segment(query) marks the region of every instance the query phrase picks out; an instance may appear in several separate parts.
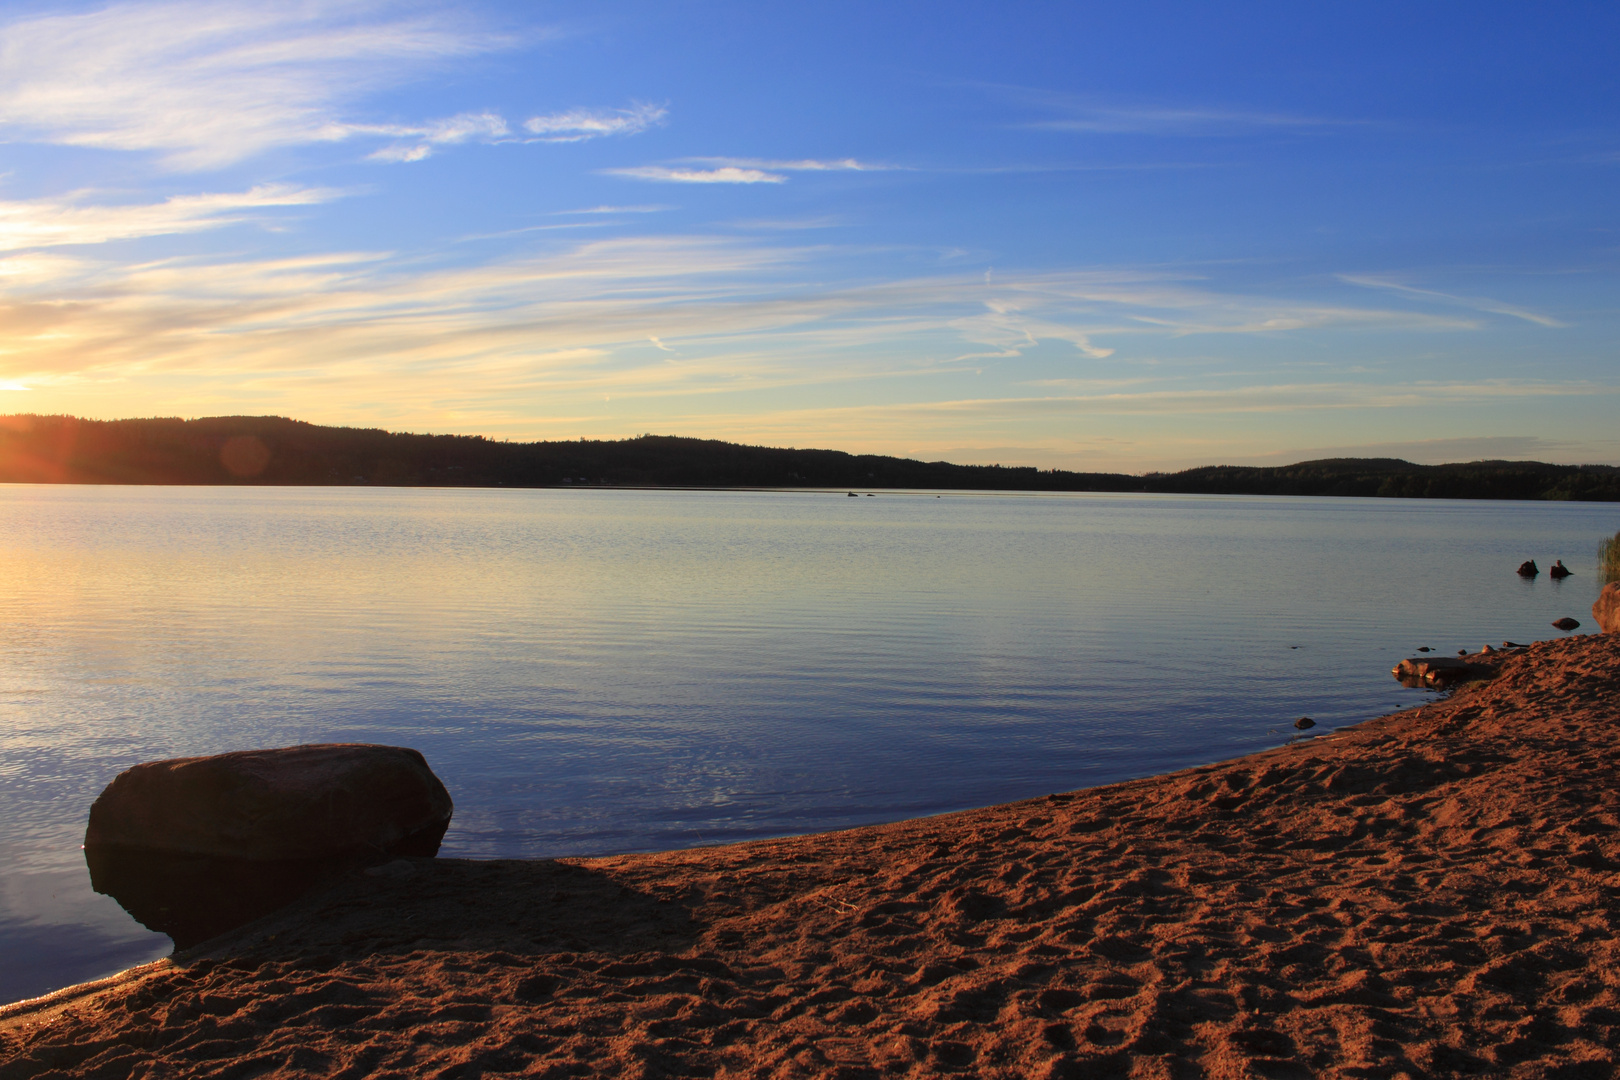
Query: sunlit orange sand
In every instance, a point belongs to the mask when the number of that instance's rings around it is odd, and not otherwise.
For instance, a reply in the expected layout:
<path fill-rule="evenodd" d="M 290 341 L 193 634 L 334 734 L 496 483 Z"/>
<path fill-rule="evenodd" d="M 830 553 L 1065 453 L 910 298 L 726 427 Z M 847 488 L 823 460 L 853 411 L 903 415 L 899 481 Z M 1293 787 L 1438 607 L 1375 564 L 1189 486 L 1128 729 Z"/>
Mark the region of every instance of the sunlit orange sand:
<path fill-rule="evenodd" d="M 336 1075 L 353 1076 L 1066 1076 L 1608 1076 L 1620 1035 L 1616 931 L 1620 636 L 1546 642 L 1499 662 L 1500 676 L 1437 703 L 1230 763 L 1078 793 L 848 832 L 651 855 L 564 861 L 415 861 L 354 878 L 246 930 L 104 983 L 0 1010 L 0 1076 Z"/>

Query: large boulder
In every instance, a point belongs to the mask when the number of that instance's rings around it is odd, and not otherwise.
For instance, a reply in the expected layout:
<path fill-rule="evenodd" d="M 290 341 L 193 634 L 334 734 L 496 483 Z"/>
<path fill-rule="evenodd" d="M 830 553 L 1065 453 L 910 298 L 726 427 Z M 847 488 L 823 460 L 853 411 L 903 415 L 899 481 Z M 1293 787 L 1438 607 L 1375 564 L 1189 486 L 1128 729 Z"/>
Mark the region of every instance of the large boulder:
<path fill-rule="evenodd" d="M 1604 586 L 1592 608 L 1592 615 L 1603 633 L 1620 634 L 1620 582 L 1611 582 Z"/>
<path fill-rule="evenodd" d="M 329 859 L 378 859 L 395 855 L 435 855 L 454 807 L 447 791 L 416 749 L 367 744 L 318 744 L 144 763 L 118 774 L 92 805 L 85 840 L 87 850 L 103 846 L 254 861 Z"/>

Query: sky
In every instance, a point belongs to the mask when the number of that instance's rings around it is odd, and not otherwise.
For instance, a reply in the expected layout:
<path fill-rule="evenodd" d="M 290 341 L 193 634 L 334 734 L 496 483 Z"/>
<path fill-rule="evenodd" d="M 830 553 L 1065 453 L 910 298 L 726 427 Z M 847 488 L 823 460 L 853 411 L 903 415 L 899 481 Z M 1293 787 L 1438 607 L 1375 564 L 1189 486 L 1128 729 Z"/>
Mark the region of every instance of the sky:
<path fill-rule="evenodd" d="M 1620 63 L 1620 5 L 1588 3 L 970 3 L 300 2 L 8 3 L 0 6 L 0 413 L 64 413 L 88 417 L 279 415 L 320 423 L 525 440 L 666 434 L 965 462 L 1130 472 L 1356 455 L 1438 462 L 1499 458 L 1620 464 Z"/>

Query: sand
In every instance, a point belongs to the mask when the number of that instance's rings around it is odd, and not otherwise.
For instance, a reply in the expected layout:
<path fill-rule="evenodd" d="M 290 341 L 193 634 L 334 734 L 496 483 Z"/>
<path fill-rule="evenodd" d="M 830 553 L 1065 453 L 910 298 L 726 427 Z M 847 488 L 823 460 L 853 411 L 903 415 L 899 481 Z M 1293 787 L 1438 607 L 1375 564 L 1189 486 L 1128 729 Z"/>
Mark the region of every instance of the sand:
<path fill-rule="evenodd" d="M 1617 945 L 1620 635 L 1549 641 L 1501 658 L 1497 678 L 1423 707 L 1214 767 L 963 813 L 830 834 L 649 855 L 551 861 L 407 860 L 361 875 L 240 931 L 111 980 L 0 1010 L 0 1077 L 273 1076 L 1182 1077 L 1611 1076 L 1620 1040 Z"/>

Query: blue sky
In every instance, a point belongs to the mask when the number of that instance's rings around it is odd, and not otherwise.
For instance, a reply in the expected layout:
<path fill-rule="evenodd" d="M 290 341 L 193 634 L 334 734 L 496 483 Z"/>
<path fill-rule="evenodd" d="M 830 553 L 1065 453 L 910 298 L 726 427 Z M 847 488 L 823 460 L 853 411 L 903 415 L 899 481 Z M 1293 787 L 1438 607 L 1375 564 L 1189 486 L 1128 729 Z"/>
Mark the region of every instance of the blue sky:
<path fill-rule="evenodd" d="M 1498 457 L 1620 463 L 1620 331 L 1616 7 L 1592 4 L 1359 4 L 545 3 L 469 5 L 362 3 L 7 4 L 0 22 L 0 410 L 97 416 L 280 414 L 318 422 L 528 439 L 675 434 L 954 460 L 1129 471 L 1352 454 L 1440 461 Z"/>

